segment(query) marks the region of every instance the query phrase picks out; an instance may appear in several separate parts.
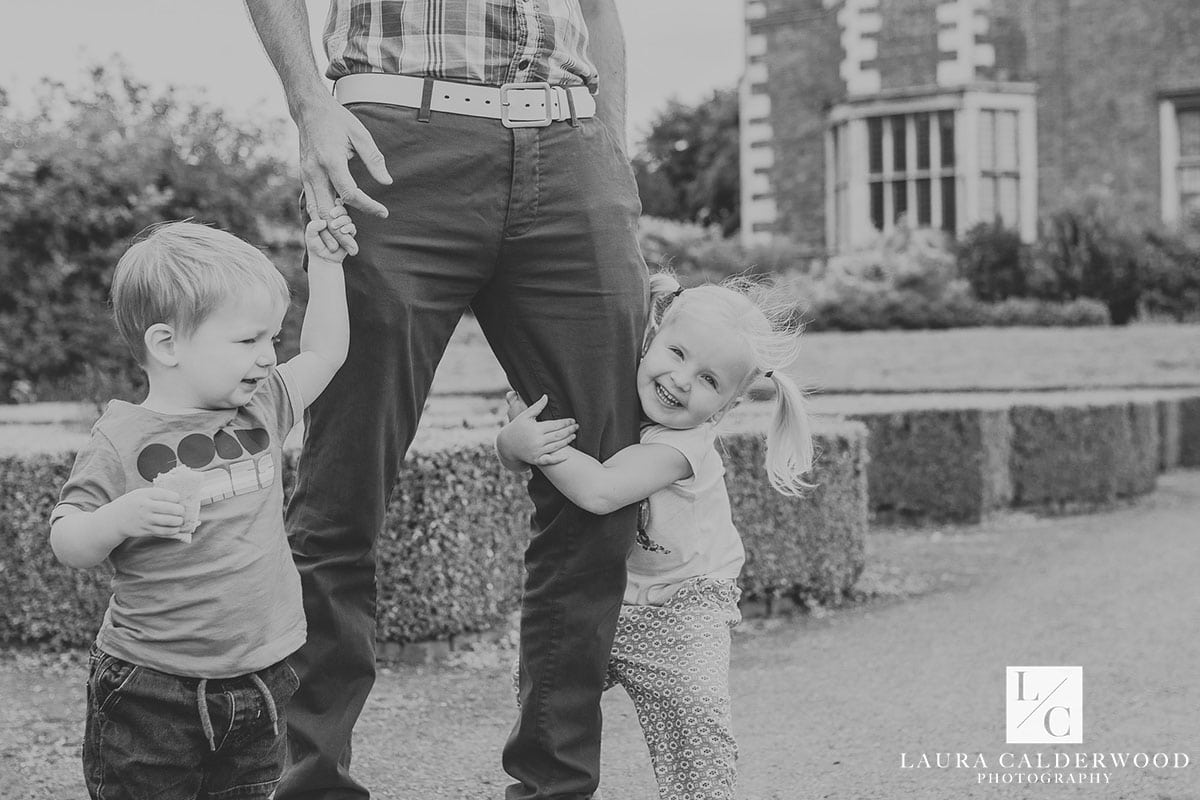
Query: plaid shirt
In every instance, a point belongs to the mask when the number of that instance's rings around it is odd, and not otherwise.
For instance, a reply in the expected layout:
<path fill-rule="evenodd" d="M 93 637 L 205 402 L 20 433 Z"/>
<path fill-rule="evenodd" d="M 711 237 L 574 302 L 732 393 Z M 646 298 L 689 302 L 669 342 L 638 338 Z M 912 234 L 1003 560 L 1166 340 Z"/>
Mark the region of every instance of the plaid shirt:
<path fill-rule="evenodd" d="M 588 32 L 577 0 L 332 0 L 322 37 L 330 62 L 326 75 L 333 80 L 348 74 L 368 72 L 427 76 L 475 84 L 498 85 L 510 82 L 546 81 L 554 85 L 586 85 L 595 92 L 598 73 L 586 53 Z"/>

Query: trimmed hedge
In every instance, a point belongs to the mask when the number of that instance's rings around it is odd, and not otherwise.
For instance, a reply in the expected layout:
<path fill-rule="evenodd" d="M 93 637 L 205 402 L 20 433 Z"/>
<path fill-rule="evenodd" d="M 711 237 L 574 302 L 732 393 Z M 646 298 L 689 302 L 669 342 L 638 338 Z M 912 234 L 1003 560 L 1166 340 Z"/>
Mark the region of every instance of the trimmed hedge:
<path fill-rule="evenodd" d="M 1063 508 L 1100 505 L 1153 490 L 1158 470 L 1159 444 L 1157 405 L 1151 402 L 1129 402 L 1101 406 L 1088 404 L 1048 406 L 1019 405 L 1012 408 L 1013 442 L 1012 472 L 1015 504 Z"/>
<path fill-rule="evenodd" d="M 1178 409 L 1178 466 L 1183 467 L 1200 467 L 1200 397 L 1190 397 L 1179 400 Z"/>
<path fill-rule="evenodd" d="M 1009 505 L 1013 494 L 1007 465 L 1012 437 L 1007 412 L 999 409 L 955 408 L 855 414 L 854 418 L 864 422 L 869 430 L 871 507 L 880 519 L 906 521 L 925 519 L 936 521 L 978 521 L 991 511 Z"/>
<path fill-rule="evenodd" d="M 871 511 L 879 520 L 976 522 L 993 512 L 1013 505 L 1052 511 L 1094 507 L 1153 491 L 1158 471 L 1200 464 L 1200 398 L 1172 390 L 1099 392 L 890 396 L 842 399 L 845 416 L 862 421 L 869 430 Z"/>
<path fill-rule="evenodd" d="M 494 429 L 427 430 L 418 435 L 391 500 L 378 551 L 378 638 L 386 643 L 444 639 L 506 624 L 519 603 L 523 551 L 528 534 L 529 507 L 522 479 L 499 468 L 492 445 Z M 817 443 L 823 455 L 816 471 L 817 488 L 808 497 L 794 501 L 772 492 L 761 473 L 759 436 L 753 420 L 739 424 L 724 441 L 735 520 L 747 542 L 748 560 L 744 584 L 748 601 L 767 596 L 830 599 L 846 594 L 862 569 L 867 516 L 864 429 L 855 423 L 829 424 L 818 430 Z M 94 638 L 109 597 L 107 569 L 75 570 L 58 564 L 49 546 L 46 522 L 71 465 L 70 453 L 0 457 L 0 640 L 63 647 L 85 645 Z M 293 484 L 295 453 L 285 461 L 285 489 Z"/>
<path fill-rule="evenodd" d="M 771 488 L 764 469 L 765 444 L 761 436 L 745 432 L 761 430 L 764 415 L 750 403 L 726 423 L 731 435 L 723 440 L 726 479 L 734 518 L 746 548 L 747 558 L 740 582 L 746 602 L 770 602 L 781 597 L 800 604 L 837 602 L 847 596 L 865 565 L 865 537 L 868 525 L 867 431 L 860 423 L 825 422 L 818 428 L 816 465 L 811 482 L 817 484 L 798 500 L 786 498 Z"/>
<path fill-rule="evenodd" d="M 0 456 L 0 570 L 0 641 L 25 643 L 42 642 L 58 647 L 83 645 L 93 640 L 108 603 L 110 570 L 104 566 L 89 570 L 74 570 L 58 563 L 49 547 L 47 519 L 70 472 L 72 458 L 64 455 L 37 454 L 28 457 Z"/>

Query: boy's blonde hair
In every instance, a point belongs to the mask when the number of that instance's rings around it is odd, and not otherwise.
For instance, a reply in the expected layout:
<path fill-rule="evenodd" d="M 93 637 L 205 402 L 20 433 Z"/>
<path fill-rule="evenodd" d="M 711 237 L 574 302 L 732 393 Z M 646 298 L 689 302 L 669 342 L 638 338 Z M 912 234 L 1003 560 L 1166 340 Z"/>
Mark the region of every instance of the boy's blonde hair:
<path fill-rule="evenodd" d="M 290 291 L 284 277 L 261 251 L 230 233 L 197 223 L 184 221 L 163 223 L 148 228 L 144 237 L 131 246 L 119 260 L 113 278 L 111 292 L 113 311 L 118 331 L 139 363 L 144 365 L 146 356 L 144 338 L 147 329 L 158 323 L 171 324 L 178 335 L 189 336 L 224 302 L 255 286 L 265 288 L 283 308 L 290 302 Z"/>
<path fill-rule="evenodd" d="M 646 344 L 675 315 L 681 313 L 695 314 L 715 324 L 724 324 L 743 338 L 750 348 L 754 362 L 735 394 L 735 403 L 757 378 L 767 375 L 776 388 L 775 409 L 767 435 L 766 471 L 773 487 L 781 493 L 794 496 L 810 486 L 802 478 L 812 467 L 814 455 L 810 420 L 802 390 L 785 371 L 799 355 L 801 326 L 793 298 L 772 285 L 738 276 L 727 278 L 719 284 L 707 284 L 684 290 L 674 276 L 665 271 L 650 275 L 650 310 Z"/>

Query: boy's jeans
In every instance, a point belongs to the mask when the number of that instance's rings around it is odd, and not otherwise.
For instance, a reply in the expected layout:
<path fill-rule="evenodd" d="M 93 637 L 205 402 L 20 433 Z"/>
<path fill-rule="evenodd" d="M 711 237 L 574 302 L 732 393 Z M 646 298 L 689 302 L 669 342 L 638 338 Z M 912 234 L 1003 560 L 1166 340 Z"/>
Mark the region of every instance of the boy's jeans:
<path fill-rule="evenodd" d="M 86 785 L 92 800 L 228 798 L 268 798 L 278 783 L 285 759 L 286 705 L 300 682 L 285 660 L 251 675 L 207 680 L 171 675 L 119 659 L 93 646 L 89 658 L 88 703 L 83 759 Z"/>

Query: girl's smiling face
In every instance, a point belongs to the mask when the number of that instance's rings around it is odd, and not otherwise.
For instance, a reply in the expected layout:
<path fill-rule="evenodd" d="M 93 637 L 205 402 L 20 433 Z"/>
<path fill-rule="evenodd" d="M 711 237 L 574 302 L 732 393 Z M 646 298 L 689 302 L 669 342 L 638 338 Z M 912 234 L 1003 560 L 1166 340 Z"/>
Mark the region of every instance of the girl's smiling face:
<path fill-rule="evenodd" d="M 650 342 L 638 368 L 637 389 L 643 412 L 653 422 L 675 430 L 693 428 L 711 419 L 730 405 L 738 396 L 754 365 L 753 353 L 745 339 L 727 324 L 703 320 L 684 309 L 669 317 Z"/>

